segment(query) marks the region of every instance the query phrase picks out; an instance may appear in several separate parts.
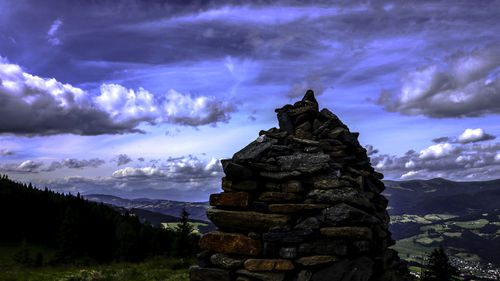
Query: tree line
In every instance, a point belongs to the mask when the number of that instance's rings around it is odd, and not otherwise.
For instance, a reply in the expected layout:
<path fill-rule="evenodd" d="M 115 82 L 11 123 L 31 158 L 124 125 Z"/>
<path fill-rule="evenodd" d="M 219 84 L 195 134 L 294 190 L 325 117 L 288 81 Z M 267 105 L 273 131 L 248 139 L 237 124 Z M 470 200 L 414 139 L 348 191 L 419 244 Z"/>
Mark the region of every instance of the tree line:
<path fill-rule="evenodd" d="M 111 207 L 102 203 L 90 202 L 78 194 L 77 195 L 57 193 L 48 189 L 39 189 L 30 184 L 16 183 L 3 174 L 0 179 L 0 243 L 14 243 L 46 246 L 56 250 L 57 256 L 50 262 L 59 263 L 72 262 L 82 258 L 94 260 L 98 262 L 123 261 L 140 261 L 152 256 L 170 256 L 183 257 L 194 256 L 198 251 L 198 236 L 190 234 L 190 229 L 187 220 L 187 211 L 183 215 L 183 219 L 177 231 L 157 228 L 147 223 L 141 223 L 138 218 L 127 213 L 121 214 Z M 36 259 L 40 258 L 37 253 Z"/>

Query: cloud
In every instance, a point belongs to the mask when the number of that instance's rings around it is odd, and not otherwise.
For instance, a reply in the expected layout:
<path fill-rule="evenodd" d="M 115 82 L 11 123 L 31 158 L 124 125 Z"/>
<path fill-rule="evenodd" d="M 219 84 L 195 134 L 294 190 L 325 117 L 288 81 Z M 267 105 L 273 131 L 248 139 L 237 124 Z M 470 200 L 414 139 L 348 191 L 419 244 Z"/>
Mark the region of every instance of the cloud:
<path fill-rule="evenodd" d="M 64 168 L 73 169 L 82 169 L 91 167 L 92 168 L 98 167 L 104 164 L 105 162 L 104 160 L 96 158 L 85 160 L 81 160 L 72 158 L 68 158 L 60 161 L 53 161 L 49 163 L 42 161 L 27 160 L 22 162 L 11 162 L 0 164 L 0 171 L 4 172 L 24 174 L 33 173 L 52 172 L 56 170 Z"/>
<path fill-rule="evenodd" d="M 366 145 L 365 148 L 367 152 L 367 156 L 370 156 L 378 153 L 380 151 L 376 149 L 371 145 Z"/>
<path fill-rule="evenodd" d="M 432 140 L 432 142 L 437 143 L 447 142 L 451 139 L 448 137 L 438 137 L 440 138 L 436 138 Z"/>
<path fill-rule="evenodd" d="M 158 161 L 156 165 L 152 166 L 136 167 L 127 167 L 116 170 L 108 177 L 99 177 L 95 178 L 78 176 L 47 180 L 40 180 L 36 184 L 47 186 L 55 190 L 66 192 L 79 192 L 83 194 L 100 193 L 136 198 L 141 197 L 163 198 L 177 200 L 200 201 L 204 201 L 208 199 L 208 194 L 216 192 L 220 189 L 220 180 L 223 175 L 222 168 L 219 161 L 214 158 L 207 160 L 203 160 L 190 155 Z"/>
<path fill-rule="evenodd" d="M 60 27 L 63 23 L 60 19 L 56 19 L 52 24 L 50 27 L 50 28 L 47 33 L 48 40 L 50 44 L 54 46 L 59 45 L 61 44 L 60 40 L 57 36 L 57 33 Z"/>
<path fill-rule="evenodd" d="M 3 157 L 10 156 L 15 154 L 14 152 L 7 149 L 1 149 L 0 151 L 0 155 Z"/>
<path fill-rule="evenodd" d="M 384 90 L 378 100 L 378 104 L 383 105 L 384 109 L 391 112 L 397 112 L 407 115 L 424 115 L 431 118 L 451 118 L 476 117 L 488 114 L 500 114 L 500 52 L 492 48 L 474 49 L 469 53 L 463 52 L 455 53 L 444 59 L 408 72 L 401 79 L 401 89 L 397 92 Z"/>
<path fill-rule="evenodd" d="M 121 154 L 117 156 L 116 163 L 117 161 L 117 166 L 119 166 L 127 164 L 131 162 L 132 160 L 128 155 L 124 154 Z"/>
<path fill-rule="evenodd" d="M 409 151 L 403 156 L 398 156 L 383 154 L 370 158 L 375 169 L 385 174 L 386 178 L 401 179 L 422 178 L 426 179 L 430 178 L 441 177 L 456 180 L 482 180 L 497 179 L 500 172 L 500 143 L 469 143 L 465 144 L 459 143 L 441 143 L 427 147 L 418 153 L 413 150 Z"/>
<path fill-rule="evenodd" d="M 484 130 L 480 128 L 476 128 L 478 129 L 467 129 L 457 138 L 457 142 L 465 144 L 466 143 L 478 142 L 482 141 L 491 140 L 496 138 L 496 136 L 490 135 L 484 132 Z"/>
<path fill-rule="evenodd" d="M 72 134 L 85 135 L 118 134 L 144 132 L 137 128 L 141 123 L 146 122 L 153 125 L 160 123 L 171 123 L 189 126 L 214 125 L 218 122 L 228 122 L 231 113 L 236 111 L 236 107 L 230 102 L 220 100 L 213 97 L 184 95 L 172 89 L 166 94 L 155 96 L 142 88 L 135 91 L 116 84 L 103 84 L 100 89 L 100 95 L 95 97 L 83 90 L 68 84 L 64 84 L 54 79 L 46 79 L 26 73 L 17 65 L 8 63 L 6 59 L 0 57 L 0 114 L 2 118 L 0 122 L 0 133 L 6 133 L 31 136 L 38 135 Z"/>

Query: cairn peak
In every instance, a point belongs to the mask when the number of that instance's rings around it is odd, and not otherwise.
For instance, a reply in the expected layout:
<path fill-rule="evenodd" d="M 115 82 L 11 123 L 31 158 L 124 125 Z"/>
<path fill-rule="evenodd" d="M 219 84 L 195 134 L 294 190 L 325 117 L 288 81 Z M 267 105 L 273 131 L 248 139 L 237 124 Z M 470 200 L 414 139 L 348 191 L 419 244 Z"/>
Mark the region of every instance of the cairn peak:
<path fill-rule="evenodd" d="M 255 280 L 290 281 L 400 281 L 411 280 L 405 267 L 394 250 L 387 248 L 394 244 L 388 229 L 389 217 L 386 210 L 388 201 L 381 193 L 385 187 L 381 180 L 383 176 L 372 168 L 365 149 L 358 142 L 359 133 L 353 133 L 342 123 L 338 117 L 327 109 L 320 110 L 313 91 L 308 90 L 301 101 L 276 109 L 279 127 L 260 131 L 258 138 L 239 151 L 230 159 L 221 160 L 225 175 L 222 181 L 223 192 L 209 196 L 211 207 L 207 212 L 207 217 L 218 227 L 217 231 L 204 235 L 200 241 L 200 246 L 204 251 L 198 255 L 200 265 L 190 268 L 190 281 L 250 281 Z"/>

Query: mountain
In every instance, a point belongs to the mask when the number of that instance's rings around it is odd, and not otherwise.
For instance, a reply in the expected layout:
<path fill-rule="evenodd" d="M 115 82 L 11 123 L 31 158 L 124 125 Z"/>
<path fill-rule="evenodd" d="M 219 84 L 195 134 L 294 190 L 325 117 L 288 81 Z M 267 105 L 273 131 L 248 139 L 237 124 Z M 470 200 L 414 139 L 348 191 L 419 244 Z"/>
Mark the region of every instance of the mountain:
<path fill-rule="evenodd" d="M 189 216 L 190 220 L 198 220 L 206 222 L 210 221 L 206 216 L 206 210 L 209 206 L 209 202 L 183 202 L 170 200 L 150 199 L 145 198 L 133 199 L 126 199 L 111 195 L 95 194 L 84 195 L 84 198 L 90 201 L 101 202 L 107 204 L 125 208 L 128 209 L 141 209 L 175 217 L 180 217 L 184 207 L 190 215 Z"/>
<path fill-rule="evenodd" d="M 384 181 L 386 188 L 384 194 L 389 200 L 389 210 L 390 215 L 414 214 L 423 215 L 431 213 L 444 213 L 458 215 L 464 215 L 477 212 L 492 210 L 500 207 L 498 203 L 500 199 L 500 179 L 489 181 L 463 182 L 455 182 L 439 178 L 428 180 L 394 181 Z"/>

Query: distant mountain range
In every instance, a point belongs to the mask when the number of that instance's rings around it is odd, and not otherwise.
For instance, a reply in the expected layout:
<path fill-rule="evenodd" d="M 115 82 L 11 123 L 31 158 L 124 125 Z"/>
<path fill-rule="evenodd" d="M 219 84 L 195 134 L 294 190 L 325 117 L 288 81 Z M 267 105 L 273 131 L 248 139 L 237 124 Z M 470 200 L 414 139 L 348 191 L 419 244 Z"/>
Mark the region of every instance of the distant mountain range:
<path fill-rule="evenodd" d="M 90 201 L 101 202 L 130 210 L 135 209 L 140 209 L 162 214 L 165 215 L 180 218 L 184 207 L 189 212 L 189 219 L 194 220 L 208 221 L 206 214 L 206 210 L 209 206 L 209 202 L 183 202 L 170 200 L 150 199 L 145 198 L 133 199 L 126 199 L 111 195 L 95 194 L 91 194 L 87 195 L 84 195 L 84 198 Z"/>

